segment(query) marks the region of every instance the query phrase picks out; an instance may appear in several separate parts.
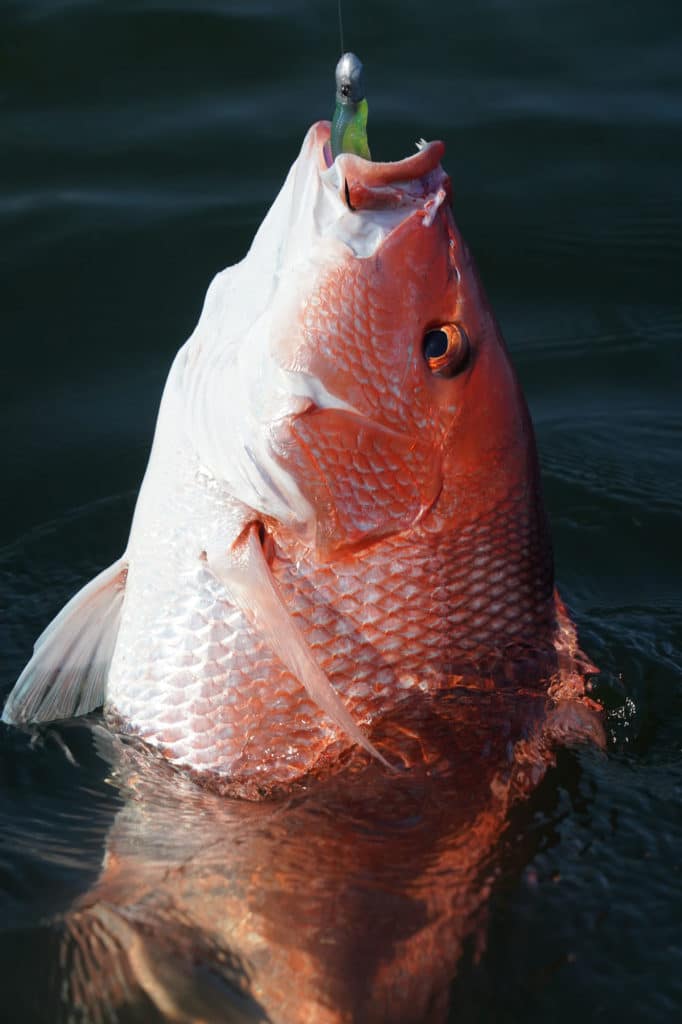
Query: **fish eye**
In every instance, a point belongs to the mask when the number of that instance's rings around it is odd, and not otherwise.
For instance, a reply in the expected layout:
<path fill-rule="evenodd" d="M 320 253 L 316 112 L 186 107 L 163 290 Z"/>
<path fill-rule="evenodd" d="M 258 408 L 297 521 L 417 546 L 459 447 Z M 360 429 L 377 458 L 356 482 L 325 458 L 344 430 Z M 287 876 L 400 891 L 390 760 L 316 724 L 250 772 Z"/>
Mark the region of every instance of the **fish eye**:
<path fill-rule="evenodd" d="M 466 333 L 460 325 L 455 323 L 442 325 L 430 329 L 425 333 L 423 341 L 423 354 L 429 368 L 434 375 L 447 378 L 451 377 L 463 369 L 469 356 L 470 344 Z"/>

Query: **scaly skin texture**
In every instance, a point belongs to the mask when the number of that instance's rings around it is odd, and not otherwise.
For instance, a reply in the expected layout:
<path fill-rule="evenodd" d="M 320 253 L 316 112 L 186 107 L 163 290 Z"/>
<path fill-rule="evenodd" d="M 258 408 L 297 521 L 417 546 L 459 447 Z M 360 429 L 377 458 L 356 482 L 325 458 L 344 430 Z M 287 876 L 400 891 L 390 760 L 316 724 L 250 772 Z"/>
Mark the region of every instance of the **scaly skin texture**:
<path fill-rule="evenodd" d="M 289 317 L 276 326 L 271 344 L 282 367 L 314 376 L 345 408 L 309 408 L 272 425 L 272 448 L 316 513 L 314 538 L 261 516 L 265 555 L 288 608 L 318 662 L 357 722 L 367 727 L 410 696 L 446 689 L 463 676 L 482 676 L 497 684 L 547 685 L 555 668 L 556 621 L 551 550 L 541 499 L 534 437 L 524 400 L 471 259 L 445 203 L 428 226 L 419 210 L 394 229 L 373 257 L 360 259 L 348 253 L 303 282 Z M 269 792 L 334 759 L 345 745 L 344 737 L 228 599 L 222 586 L 193 550 L 180 555 L 161 603 L 154 582 L 136 576 L 133 551 L 121 638 L 112 672 L 112 711 L 175 762 L 192 768 L 203 781 L 246 795 Z M 177 551 L 182 537 L 220 519 L 228 498 L 188 452 L 179 460 L 172 492 L 161 500 L 155 537 L 162 550 Z M 450 321 L 462 326 L 472 347 L 466 366 L 450 380 L 432 375 L 422 355 L 424 331 Z M 145 559 L 156 562 L 146 537 Z M 152 608 L 148 630 L 139 625 Z"/>

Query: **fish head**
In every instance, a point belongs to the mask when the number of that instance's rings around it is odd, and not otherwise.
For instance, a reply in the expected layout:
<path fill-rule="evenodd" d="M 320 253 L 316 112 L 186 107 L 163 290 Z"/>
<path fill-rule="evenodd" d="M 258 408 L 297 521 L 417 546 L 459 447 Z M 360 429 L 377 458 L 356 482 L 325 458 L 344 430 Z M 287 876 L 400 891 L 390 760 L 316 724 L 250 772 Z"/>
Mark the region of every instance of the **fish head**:
<path fill-rule="evenodd" d="M 371 162 L 349 153 L 330 159 L 328 122 L 312 126 L 284 187 L 257 234 L 251 250 L 230 281 L 234 301 L 244 305 L 257 292 L 256 311 L 238 338 L 228 339 L 231 423 L 224 428 L 243 440 L 230 464 L 234 490 L 250 508 L 296 534 L 325 561 L 422 523 L 439 532 L 473 520 L 526 485 L 536 461 L 532 430 L 523 396 L 470 255 L 452 216 L 450 179 L 439 164 L 445 148 L 442 142 L 421 143 L 413 156 L 393 163 Z M 204 418 L 221 401 L 226 408 L 224 377 L 219 402 L 193 400 L 189 407 Z"/>

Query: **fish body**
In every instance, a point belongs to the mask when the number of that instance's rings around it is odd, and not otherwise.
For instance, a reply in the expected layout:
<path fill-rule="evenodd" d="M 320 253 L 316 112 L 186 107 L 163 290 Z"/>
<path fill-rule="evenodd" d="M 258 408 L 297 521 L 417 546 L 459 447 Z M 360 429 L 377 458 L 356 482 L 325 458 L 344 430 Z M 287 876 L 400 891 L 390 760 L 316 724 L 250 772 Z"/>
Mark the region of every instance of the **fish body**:
<path fill-rule="evenodd" d="M 204 781 L 250 794 L 267 792 L 337 758 L 351 740 L 382 756 L 368 737 L 376 721 L 416 694 L 425 700 L 464 679 L 547 685 L 557 667 L 562 618 L 554 593 L 551 546 L 542 503 L 534 435 L 524 398 L 468 250 L 452 218 L 449 179 L 439 164 L 445 147 L 433 141 L 398 163 L 371 163 L 351 153 L 331 159 L 329 122 L 320 122 L 309 130 L 298 158 L 243 261 L 219 274 L 211 284 L 197 328 L 173 362 L 161 404 L 153 447 L 124 557 L 72 601 L 39 641 L 4 710 L 5 721 L 20 722 L 67 716 L 103 704 L 110 720 L 141 737 Z"/>

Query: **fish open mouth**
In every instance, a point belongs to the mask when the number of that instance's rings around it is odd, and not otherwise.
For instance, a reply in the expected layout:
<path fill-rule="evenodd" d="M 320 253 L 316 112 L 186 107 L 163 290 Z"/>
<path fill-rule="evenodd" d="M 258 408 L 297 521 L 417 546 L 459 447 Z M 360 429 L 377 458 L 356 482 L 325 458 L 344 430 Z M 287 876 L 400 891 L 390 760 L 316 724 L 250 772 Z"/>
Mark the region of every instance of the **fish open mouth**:
<path fill-rule="evenodd" d="M 446 149 L 443 141 L 420 142 L 416 153 L 397 161 L 385 162 L 371 161 L 350 153 L 341 153 L 335 161 L 332 157 L 330 136 L 331 124 L 322 120 L 313 127 L 313 143 L 317 156 L 319 173 L 325 183 L 339 189 L 343 201 L 353 211 L 368 209 L 375 210 L 395 208 L 401 206 L 424 206 L 430 197 L 441 192 L 450 203 L 452 195 L 450 178 L 439 165 Z"/>

